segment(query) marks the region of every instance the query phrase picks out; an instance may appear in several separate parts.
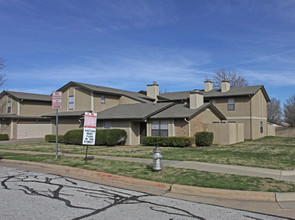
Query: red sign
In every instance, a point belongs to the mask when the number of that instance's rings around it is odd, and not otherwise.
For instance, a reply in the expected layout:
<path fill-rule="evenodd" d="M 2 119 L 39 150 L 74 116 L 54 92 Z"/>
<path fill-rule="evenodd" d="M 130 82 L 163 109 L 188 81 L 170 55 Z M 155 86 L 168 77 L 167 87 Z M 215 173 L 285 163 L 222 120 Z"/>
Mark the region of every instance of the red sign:
<path fill-rule="evenodd" d="M 97 114 L 95 113 L 87 113 L 86 111 L 84 119 L 84 128 L 96 128 Z"/>
<path fill-rule="evenodd" d="M 56 109 L 57 108 L 61 108 L 62 106 L 62 92 L 53 92 L 52 95 L 52 108 Z"/>

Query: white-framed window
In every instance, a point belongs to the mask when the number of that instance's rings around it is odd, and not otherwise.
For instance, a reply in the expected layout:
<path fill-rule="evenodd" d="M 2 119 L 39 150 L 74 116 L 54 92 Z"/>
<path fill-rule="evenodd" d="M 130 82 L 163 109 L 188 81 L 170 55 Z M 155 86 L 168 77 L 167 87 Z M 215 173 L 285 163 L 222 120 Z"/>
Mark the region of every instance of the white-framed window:
<path fill-rule="evenodd" d="M 166 120 L 162 120 L 158 121 L 152 121 L 152 128 L 151 135 L 154 136 L 168 136 L 168 121 Z"/>
<path fill-rule="evenodd" d="M 111 127 L 111 122 L 109 121 L 104 121 L 104 129 L 110 129 Z"/>
<path fill-rule="evenodd" d="M 12 108 L 12 104 L 11 101 L 8 101 L 7 104 L 7 113 L 11 113 Z"/>
<path fill-rule="evenodd" d="M 260 125 L 260 133 L 263 133 L 263 122 L 261 120 Z"/>
<path fill-rule="evenodd" d="M 216 108 L 216 99 L 212 99 L 211 102 Z"/>
<path fill-rule="evenodd" d="M 74 96 L 72 94 L 70 97 L 69 95 L 68 104 L 68 109 L 70 110 L 74 110 L 74 104 L 75 104 L 74 100 Z"/>
<path fill-rule="evenodd" d="M 105 104 L 105 96 L 103 95 L 101 95 L 101 104 Z"/>
<path fill-rule="evenodd" d="M 233 98 L 229 98 L 228 101 L 228 111 L 234 111 L 235 109 L 235 99 Z"/>

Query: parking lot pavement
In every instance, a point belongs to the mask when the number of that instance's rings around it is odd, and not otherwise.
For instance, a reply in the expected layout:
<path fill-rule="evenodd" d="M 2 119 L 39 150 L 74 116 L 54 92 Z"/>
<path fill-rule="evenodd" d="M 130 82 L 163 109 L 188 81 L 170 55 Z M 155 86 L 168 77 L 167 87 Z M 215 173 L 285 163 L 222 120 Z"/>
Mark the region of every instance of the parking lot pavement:
<path fill-rule="evenodd" d="M 1 185 L 0 192 L 0 207 L 1 219 L 84 219 L 175 219 L 277 219 L 284 219 L 277 217 L 215 206 L 186 201 L 183 200 L 151 195 L 134 191 L 126 190 L 88 182 L 55 175 L 45 174 L 20 170 L 12 168 L 0 167 L 0 181 Z"/>

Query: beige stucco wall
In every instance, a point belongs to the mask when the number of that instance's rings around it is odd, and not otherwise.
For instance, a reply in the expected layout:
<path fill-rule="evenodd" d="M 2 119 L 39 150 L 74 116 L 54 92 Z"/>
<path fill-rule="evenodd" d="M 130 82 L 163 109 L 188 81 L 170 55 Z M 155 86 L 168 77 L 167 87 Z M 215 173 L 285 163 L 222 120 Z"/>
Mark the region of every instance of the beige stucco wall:
<path fill-rule="evenodd" d="M 94 112 L 99 112 L 109 108 L 113 107 L 117 105 L 119 105 L 119 97 L 115 96 L 105 95 L 105 104 L 101 103 L 101 98 L 102 94 L 95 93 L 93 94 L 94 106 Z"/>
<path fill-rule="evenodd" d="M 0 123 L 0 133 L 3 134 L 8 134 L 9 136 L 10 139 L 10 130 L 11 132 L 10 124 L 10 120 L 1 120 Z"/>
<path fill-rule="evenodd" d="M 89 111 L 99 112 L 104 110 L 115 106 L 121 104 L 130 104 L 141 103 L 130 98 L 124 96 L 114 95 L 107 95 L 98 93 L 94 93 L 85 89 L 76 87 L 70 87 L 63 91 L 62 98 L 62 107 L 61 111 Z M 75 100 L 74 108 L 73 110 L 69 110 L 68 108 L 69 96 L 73 96 L 72 95 L 74 96 L 74 102 Z M 105 103 L 101 103 L 101 96 L 104 95 L 105 97 Z"/>
<path fill-rule="evenodd" d="M 75 90 L 75 111 L 87 111 L 91 110 L 91 92 L 83 89 L 77 88 Z"/>
<path fill-rule="evenodd" d="M 0 99 L 0 114 L 7 114 L 7 102 L 10 101 L 11 101 L 12 108 L 11 109 L 11 113 L 9 114 L 18 114 L 18 101 L 17 101 L 14 99 L 6 95 L 4 96 Z"/>
<path fill-rule="evenodd" d="M 228 111 L 227 108 L 228 98 L 216 98 L 216 107 L 227 117 L 228 121 L 239 123 L 244 123 L 244 135 L 245 139 L 255 139 L 263 137 L 267 135 L 267 103 L 265 97 L 260 89 L 252 98 L 246 96 L 244 97 L 233 97 L 235 100 L 235 111 Z M 263 133 L 260 133 L 260 122 L 263 122 Z"/>
<path fill-rule="evenodd" d="M 250 116 L 250 101 L 249 97 L 230 97 L 235 99 L 235 110 L 232 111 L 228 111 L 228 98 L 216 98 L 216 107 L 227 117 L 237 117 L 246 116 Z"/>
<path fill-rule="evenodd" d="M 276 126 L 275 126 L 268 124 L 267 127 L 267 136 L 276 136 Z"/>
<path fill-rule="evenodd" d="M 61 134 L 65 134 L 67 131 L 77 129 L 82 129 L 82 128 L 79 121 L 79 117 L 71 117 L 67 118 L 59 118 L 58 121 L 58 133 Z M 54 134 L 56 133 L 55 118 L 52 121 L 52 134 Z"/>
<path fill-rule="evenodd" d="M 121 96 L 119 100 L 119 104 L 133 104 L 140 103 L 140 102 L 130 98 L 129 97 Z"/>
<path fill-rule="evenodd" d="M 20 115 L 25 116 L 39 116 L 47 114 L 54 113 L 56 109 L 52 109 L 51 101 L 50 103 L 46 102 L 28 101 L 24 101 L 20 103 L 20 108 L 19 106 L 20 111 Z"/>
<path fill-rule="evenodd" d="M 140 126 L 139 122 L 134 122 L 126 120 L 110 120 L 111 124 L 111 129 L 121 129 L 126 131 L 127 135 L 126 145 L 136 145 L 140 144 Z M 103 127 L 104 121 L 98 121 L 97 125 L 97 129 L 103 129 Z"/>
<path fill-rule="evenodd" d="M 209 132 L 213 132 L 214 134 L 213 144 L 220 144 L 224 145 L 231 144 L 244 141 L 244 137 L 243 124 L 233 123 L 212 123 L 208 124 L 204 124 L 204 130 Z"/>
<path fill-rule="evenodd" d="M 295 128 L 289 127 L 276 127 L 275 130 L 276 130 L 275 133 L 276 131 L 276 136 L 287 137 L 295 137 Z"/>

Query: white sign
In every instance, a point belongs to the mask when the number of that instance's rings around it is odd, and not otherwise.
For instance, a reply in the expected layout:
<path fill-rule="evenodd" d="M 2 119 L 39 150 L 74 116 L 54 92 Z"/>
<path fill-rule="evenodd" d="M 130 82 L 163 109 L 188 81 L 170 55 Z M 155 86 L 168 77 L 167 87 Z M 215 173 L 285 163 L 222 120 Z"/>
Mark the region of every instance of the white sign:
<path fill-rule="evenodd" d="M 96 130 L 96 126 L 97 114 L 95 113 L 91 113 L 85 112 L 84 121 L 83 139 L 83 145 L 95 145 Z"/>
<path fill-rule="evenodd" d="M 52 108 L 54 109 L 61 108 L 62 106 L 62 92 L 53 92 L 52 95 Z"/>

